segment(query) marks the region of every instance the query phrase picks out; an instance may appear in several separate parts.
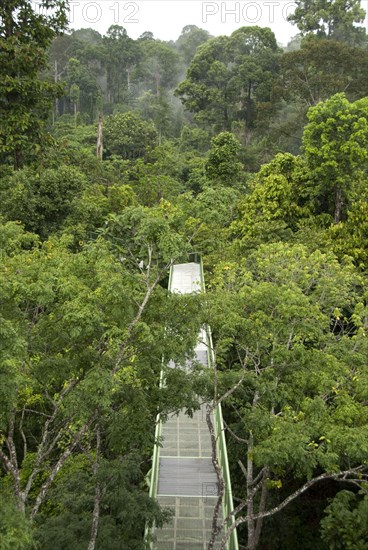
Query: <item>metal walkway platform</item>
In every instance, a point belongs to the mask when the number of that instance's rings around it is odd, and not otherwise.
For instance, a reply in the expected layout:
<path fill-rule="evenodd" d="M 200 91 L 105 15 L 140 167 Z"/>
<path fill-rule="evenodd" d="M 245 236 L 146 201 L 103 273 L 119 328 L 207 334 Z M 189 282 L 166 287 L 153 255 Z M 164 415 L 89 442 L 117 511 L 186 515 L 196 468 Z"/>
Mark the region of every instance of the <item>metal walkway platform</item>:
<path fill-rule="evenodd" d="M 218 494 L 217 477 L 211 460 L 211 441 L 206 419 L 206 407 L 204 403 L 200 409 L 194 413 L 192 418 L 181 412 L 177 415 L 173 415 L 163 424 L 159 423 L 155 435 L 162 438 L 162 447 L 155 446 L 153 470 L 150 495 L 155 497 L 162 506 L 168 506 L 176 510 L 173 519 L 161 529 L 154 532 L 156 540 L 151 547 L 155 550 L 206 550 L 210 538 L 213 513 Z M 192 262 L 173 266 L 170 276 L 169 291 L 179 293 L 200 292 L 203 288 L 203 277 L 200 263 Z M 207 367 L 211 361 L 207 330 L 203 327 L 199 333 L 197 345 L 194 349 L 196 360 Z M 230 482 L 228 478 L 227 483 L 227 499 L 232 510 L 232 506 Z M 229 550 L 237 550 L 236 531 L 229 545 Z M 176 364 L 171 362 L 169 366 L 176 369 Z M 226 505 L 223 511 L 227 516 Z M 213 418 L 216 427 L 218 422 Z"/>

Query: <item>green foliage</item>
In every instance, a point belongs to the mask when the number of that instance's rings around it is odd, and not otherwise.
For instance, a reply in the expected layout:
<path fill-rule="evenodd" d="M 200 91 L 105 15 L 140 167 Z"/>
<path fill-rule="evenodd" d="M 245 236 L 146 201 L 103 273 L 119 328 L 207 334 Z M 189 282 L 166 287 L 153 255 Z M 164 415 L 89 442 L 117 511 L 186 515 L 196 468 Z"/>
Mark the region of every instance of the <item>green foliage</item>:
<path fill-rule="evenodd" d="M 190 127 L 185 125 L 182 129 L 180 137 L 180 150 L 185 151 L 196 151 L 199 153 L 204 153 L 209 149 L 210 143 L 209 135 L 206 131 L 196 127 Z"/>
<path fill-rule="evenodd" d="M 340 491 L 325 510 L 326 515 L 321 522 L 322 532 L 322 538 L 328 545 L 330 549 L 357 549 L 365 550 L 368 538 L 368 497 L 364 492 L 362 497 L 357 495 L 350 491 Z"/>
<path fill-rule="evenodd" d="M 69 468 L 62 458 L 65 450 L 71 450 L 71 462 L 93 455 L 95 442 L 91 419 L 98 420 L 103 442 L 100 461 L 101 483 L 105 488 L 101 516 L 101 548 L 115 544 L 142 549 L 144 522 L 162 521 L 165 517 L 142 489 L 146 461 L 151 452 L 154 435 L 152 428 L 159 409 L 165 414 L 186 406 L 195 407 L 197 402 L 192 382 L 179 373 L 169 377 L 165 389 L 159 389 L 159 375 L 163 356 L 183 362 L 189 346 L 194 346 L 200 325 L 199 312 L 196 299 L 175 297 L 170 301 L 158 283 L 167 274 L 167 267 L 173 258 L 180 257 L 190 249 L 190 232 L 181 213 L 166 202 L 155 208 L 126 206 L 123 213 L 111 214 L 103 232 L 106 236 L 82 246 L 75 252 L 70 250 L 71 238 L 64 234 L 61 240 L 54 238 L 30 250 L 22 250 L 24 236 L 20 234 L 18 249 L 12 243 L 16 237 L 10 233 L 8 249 L 12 255 L 5 255 L 2 270 L 2 350 L 0 367 L 2 400 L 1 437 L 5 436 L 9 419 L 13 413 L 22 418 L 20 430 L 25 434 L 27 445 L 17 450 L 19 474 L 24 485 L 30 484 L 23 497 L 15 483 L 14 492 L 19 508 L 26 507 L 26 515 L 37 505 L 36 496 L 40 494 L 41 485 L 58 468 L 59 472 L 54 485 L 56 492 L 44 499 L 37 536 L 45 548 L 52 544 L 84 545 L 89 536 L 96 478 L 89 465 L 68 481 Z M 86 428 L 78 449 L 74 449 L 73 442 L 82 426 Z M 68 539 L 59 538 L 65 522 L 71 523 Z M 52 436 L 47 431 L 47 419 L 54 413 Z M 51 450 L 44 455 L 37 455 L 44 449 L 44 436 Z M 81 499 L 73 497 L 76 485 L 81 491 Z M 165 339 L 165 328 L 174 335 L 173 339 Z M 120 189 L 121 199 L 132 196 Z M 13 485 L 11 476 L 6 476 L 9 487 Z M 125 525 L 124 535 L 118 532 Z M 117 483 L 122 491 L 117 495 Z"/>
<path fill-rule="evenodd" d="M 331 244 L 336 254 L 340 257 L 347 255 L 353 258 L 357 265 L 363 270 L 368 269 L 368 250 L 367 246 L 368 240 L 368 201 L 362 198 L 354 201 L 349 210 L 347 216 L 347 220 L 331 227 L 330 230 Z"/>
<path fill-rule="evenodd" d="M 85 176 L 77 168 L 61 165 L 58 169 L 48 168 L 38 171 L 28 168 L 17 171 L 10 177 L 2 179 L 1 199 L 1 213 L 10 220 L 17 220 L 24 224 L 27 230 L 37 232 L 43 237 L 59 229 L 65 218 L 71 213 L 74 196 L 81 194 L 87 183 Z"/>
<path fill-rule="evenodd" d="M 44 137 L 44 126 L 48 117 L 52 100 L 62 93 L 62 88 L 54 83 L 41 80 L 39 74 L 47 65 L 46 50 L 56 33 L 62 30 L 66 24 L 66 5 L 64 0 L 40 1 L 38 12 L 34 11 L 28 0 L 18 0 L 2 3 L 0 9 L 0 115 L 2 122 L 0 132 L 0 160 L 11 162 L 17 167 L 36 155 L 40 150 Z"/>
<path fill-rule="evenodd" d="M 132 70 L 142 57 L 138 44 L 128 36 L 126 29 L 118 25 L 112 25 L 108 30 L 106 36 L 103 37 L 103 51 L 98 53 L 97 57 L 105 64 L 107 75 L 107 84 L 114 102 L 118 103 L 126 101 L 130 101 L 130 74 Z"/>
<path fill-rule="evenodd" d="M 176 51 L 171 48 L 168 44 L 158 40 L 145 40 L 138 43 L 143 56 L 143 59 L 138 70 L 145 87 L 150 91 L 158 96 L 161 89 L 169 89 L 176 84 L 179 73 L 179 57 Z"/>
<path fill-rule="evenodd" d="M 25 518 L 21 511 L 16 508 L 16 504 L 12 494 L 4 489 L 0 491 L 1 506 L 0 523 L 0 547 L 4 550 L 28 550 L 33 540 L 31 523 Z"/>
<path fill-rule="evenodd" d="M 355 0 L 348 2 L 345 0 L 297 0 L 295 12 L 287 18 L 288 20 L 296 24 L 302 34 L 314 32 L 319 36 L 325 37 L 325 36 L 351 43 L 360 43 L 364 40 L 365 34 L 365 28 L 354 26 L 354 23 L 360 23 L 364 21 L 365 13 L 360 4 L 360 0 Z"/>
<path fill-rule="evenodd" d="M 15 253 L 19 252 L 23 249 L 32 248 L 36 243 L 37 245 L 39 239 L 37 235 L 31 233 L 25 232 L 23 226 L 18 222 L 10 221 L 4 223 L 4 219 L 0 219 L 1 226 L 0 239 L 0 251 L 1 255 L 5 254 L 9 256 Z"/>
<path fill-rule="evenodd" d="M 229 132 L 222 132 L 212 139 L 211 143 L 211 147 L 206 165 L 206 173 L 209 180 L 225 185 L 235 187 L 240 186 L 243 174 L 243 167 L 239 160 L 239 153 L 241 145 L 234 135 Z"/>
<path fill-rule="evenodd" d="M 131 185 L 137 196 L 140 203 L 147 206 L 151 206 L 159 203 L 161 199 L 173 200 L 183 191 L 182 176 L 182 170 L 184 170 L 184 163 L 177 150 L 168 143 L 166 143 L 147 152 L 145 158 L 140 158 L 126 168 L 124 175 L 124 180 Z"/>
<path fill-rule="evenodd" d="M 131 112 L 126 113 L 121 113 L 110 116 L 105 119 L 105 128 L 104 132 L 105 142 L 108 156 L 113 154 L 125 159 L 133 159 L 144 156 L 148 148 L 154 146 L 157 142 L 157 132 L 152 122 L 144 121 L 138 113 Z"/>
<path fill-rule="evenodd" d="M 151 91 L 147 92 L 137 100 L 137 107 L 142 116 L 146 120 L 152 120 L 158 131 L 158 138 L 160 145 L 161 143 L 162 134 L 166 136 L 170 135 L 173 122 L 173 106 L 168 95 L 163 90 L 159 90 L 159 94 L 153 94 Z"/>
<path fill-rule="evenodd" d="M 257 27 L 242 27 L 233 33 L 230 37 L 222 36 L 210 39 L 199 47 L 188 69 L 186 80 L 179 85 L 175 92 L 182 100 L 185 107 L 195 114 L 196 121 L 211 125 L 215 131 L 230 130 L 233 122 L 243 121 L 243 136 L 245 143 L 249 142 L 252 129 L 267 123 L 276 101 L 275 93 L 278 69 L 277 57 L 278 49 L 274 35 L 270 30 Z"/>
<path fill-rule="evenodd" d="M 178 49 L 186 64 L 189 65 L 189 64 L 196 52 L 197 48 L 211 38 L 211 35 L 206 30 L 198 28 L 196 25 L 186 25 L 182 30 L 181 34 L 177 40 L 176 45 Z"/>
<path fill-rule="evenodd" d="M 235 188 L 218 184 L 214 186 L 205 183 L 199 193 L 194 197 L 189 193 L 183 194 L 176 202 L 187 218 L 186 225 L 193 232 L 193 245 L 194 249 L 205 253 L 206 261 L 207 265 L 217 262 L 219 257 L 223 254 L 228 245 L 228 227 L 235 218 L 237 210 L 237 205 L 240 199 L 240 192 Z"/>
<path fill-rule="evenodd" d="M 142 474 L 139 467 L 141 457 L 133 455 L 122 460 L 116 459 L 101 463 L 99 473 L 99 482 L 104 490 L 96 548 L 102 550 L 106 548 L 118 550 L 124 547 L 134 550 L 144 550 L 143 531 L 145 520 L 151 525 L 154 520 L 159 526 L 169 514 L 160 510 L 157 504 L 148 497 L 147 493 L 142 487 Z M 50 495 L 45 512 L 37 520 L 38 529 L 37 536 L 39 545 L 46 550 L 54 548 L 59 550 L 77 548 L 83 549 L 88 545 L 90 534 L 90 516 L 93 510 L 94 482 L 90 466 L 85 458 L 74 459 L 68 466 Z"/>
<path fill-rule="evenodd" d="M 269 480 L 282 480 L 292 472 L 295 479 L 310 479 L 316 471 L 335 471 L 353 464 L 364 463 L 368 419 L 360 394 L 365 391 L 367 380 L 364 363 L 367 350 L 364 330 L 359 326 L 365 315 L 361 302 L 365 294 L 359 289 L 362 281 L 355 273 L 351 263 L 341 267 L 333 254 L 310 253 L 301 245 L 291 246 L 278 243 L 260 247 L 239 264 L 223 261 L 216 268 L 212 284 L 216 292 L 209 299 L 209 315 L 217 343 L 217 360 L 219 369 L 224 373 L 220 392 L 225 391 L 229 370 L 245 377 L 243 385 L 231 398 L 231 404 L 242 417 L 240 424 L 234 417 L 233 430 L 246 441 L 253 433 L 254 447 L 248 451 L 259 468 L 266 466 L 270 469 Z"/>
<path fill-rule="evenodd" d="M 176 42 L 162 42 L 147 32 L 134 41 L 121 26 L 112 25 L 105 36 L 86 28 L 56 38 L 49 51 L 52 68 L 47 72 L 46 49 L 66 21 L 63 2 L 49 2 L 49 15 L 37 15 L 26 0 L 17 0 L 0 6 L 0 107 L 3 123 L 0 133 L 0 229 L 1 276 L 0 431 L 1 485 L 0 548 L 88 548 L 96 494 L 100 499 L 97 549 L 144 549 L 144 525 L 161 525 L 170 515 L 148 497 L 145 477 L 149 471 L 157 411 L 165 420 L 173 411 L 198 409 L 198 397 L 213 399 L 213 371 L 195 366 L 191 374 L 164 366 L 165 386 L 158 384 L 163 361 L 186 363 L 204 322 L 212 326 L 215 343 L 218 397 L 244 379 L 224 402 L 234 495 L 248 498 L 246 511 L 257 514 L 262 505 L 259 489 L 267 489 L 266 510 L 276 506 L 310 479 L 367 463 L 367 339 L 368 141 L 366 88 L 367 56 L 363 46 L 364 32 L 353 26 L 362 14 L 357 1 L 347 5 L 343 0 L 299 2 L 293 19 L 308 37 L 296 36 L 283 55 L 270 29 L 242 27 L 229 36 L 211 38 L 206 31 L 189 24 Z M 323 481 L 294 501 L 280 514 L 266 519 L 259 547 L 285 548 L 366 547 L 366 496 L 343 491 L 328 505 L 320 536 L 317 526 L 328 497 L 336 495 L 334 481 Z M 185 261 L 192 250 L 202 251 L 208 285 L 206 295 L 168 295 L 166 288 L 170 262 Z M 97 111 L 103 112 L 104 160 L 96 158 Z M 53 138 L 45 143 L 44 129 L 53 102 Z M 189 112 L 185 114 L 173 90 L 188 64 L 188 73 L 176 92 Z M 239 459 L 246 464 L 251 482 L 236 470 Z M 302 154 L 299 149 L 307 107 L 312 106 L 304 132 Z M 241 525 L 238 536 L 244 546 L 246 534 Z"/>
<path fill-rule="evenodd" d="M 343 94 L 337 94 L 328 100 L 310 109 L 308 113 L 308 122 L 303 134 L 303 147 L 306 160 L 310 172 L 311 186 L 309 190 L 312 199 L 315 203 L 317 212 L 327 212 L 333 216 L 336 223 L 345 217 L 347 209 L 354 198 L 364 191 L 365 176 L 368 164 L 368 101 L 366 97 L 351 104 Z"/>
<path fill-rule="evenodd" d="M 169 263 L 174 258 L 184 256 L 190 249 L 188 241 L 190 237 L 190 228 L 186 226 L 186 221 L 181 211 L 162 199 L 159 204 L 150 208 L 141 206 L 128 207 L 121 215 L 110 214 L 103 232 L 110 236 L 119 240 L 116 245 L 120 252 L 143 260 L 144 265 L 149 265 L 149 253 L 157 258 L 159 252 L 160 262 Z"/>
<path fill-rule="evenodd" d="M 72 57 L 68 61 L 65 68 L 66 73 L 65 78 L 66 85 L 69 92 L 69 98 L 73 108 L 71 112 L 77 113 L 77 105 L 90 115 L 90 119 L 94 120 L 94 108 L 99 97 L 99 89 L 96 80 L 96 75 L 92 72 L 90 68 L 82 64 L 80 60 Z"/>
<path fill-rule="evenodd" d="M 240 214 L 231 227 L 231 231 L 240 239 L 242 247 L 251 248 L 263 242 L 290 239 L 292 231 L 296 230 L 300 221 L 311 214 L 306 202 L 303 186 L 306 175 L 306 170 L 303 160 L 290 154 L 279 154 L 268 164 L 263 166 L 250 185 L 250 192 L 244 200 L 240 208 Z"/>
<path fill-rule="evenodd" d="M 318 38 L 313 36 L 303 40 L 299 50 L 286 53 L 282 58 L 281 63 L 286 97 L 300 99 L 308 107 L 316 104 L 320 101 L 326 100 L 334 94 L 346 91 L 347 97 L 351 100 L 355 100 L 365 96 L 367 87 L 368 61 L 368 54 L 366 50 L 361 48 L 350 46 L 332 39 Z"/>
<path fill-rule="evenodd" d="M 59 117 L 54 128 L 54 136 L 59 140 L 60 146 L 69 149 L 68 153 L 71 154 L 70 149 L 72 149 L 78 153 L 84 153 L 95 156 L 96 152 L 97 130 L 97 125 L 80 124 L 79 116 L 76 118 L 70 115 L 64 115 Z"/>

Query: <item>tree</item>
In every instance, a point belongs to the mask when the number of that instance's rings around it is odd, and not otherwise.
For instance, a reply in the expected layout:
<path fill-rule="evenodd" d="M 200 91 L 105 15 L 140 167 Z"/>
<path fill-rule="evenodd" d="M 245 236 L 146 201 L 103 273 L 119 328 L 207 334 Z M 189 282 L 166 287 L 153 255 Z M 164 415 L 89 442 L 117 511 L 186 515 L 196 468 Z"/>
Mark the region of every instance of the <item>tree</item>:
<path fill-rule="evenodd" d="M 127 99 L 131 91 L 131 73 L 141 59 L 141 52 L 137 43 L 128 36 L 126 29 L 118 25 L 112 25 L 108 30 L 106 35 L 103 39 L 105 61 L 107 68 L 107 82 L 108 94 L 112 103 L 119 103 Z"/>
<path fill-rule="evenodd" d="M 362 495 L 357 495 L 349 490 L 340 491 L 325 510 L 326 516 L 321 522 L 322 530 L 322 539 L 328 544 L 329 548 L 343 549 L 344 548 L 364 548 L 368 539 L 368 496 L 365 491 L 361 491 Z"/>
<path fill-rule="evenodd" d="M 145 120 L 152 120 L 158 131 L 158 142 L 161 146 L 162 138 L 170 135 L 173 123 L 173 117 L 172 106 L 169 95 L 161 88 L 158 95 L 148 91 L 138 98 L 136 104 L 142 116 Z"/>
<path fill-rule="evenodd" d="M 277 100 L 278 47 L 272 30 L 258 27 L 242 27 L 234 32 L 230 37 L 222 36 L 211 39 L 199 47 L 187 71 L 186 79 L 178 87 L 175 93 L 181 98 L 185 107 L 195 114 L 195 119 L 199 122 L 210 123 L 215 131 L 230 131 L 235 122 L 243 124 L 242 136 L 245 143 L 249 143 L 253 130 L 267 123 Z"/>
<path fill-rule="evenodd" d="M 196 189 L 196 195 L 194 196 L 190 193 L 184 193 L 177 198 L 176 203 L 185 214 L 188 226 L 193 227 L 193 249 L 206 252 L 204 256 L 206 269 L 211 272 L 213 267 L 226 252 L 229 240 L 228 229 L 230 225 L 236 217 L 238 203 L 239 203 L 242 191 L 236 187 L 227 185 L 221 185 L 218 181 L 215 186 L 204 177 L 201 182 L 202 188 Z"/>
<path fill-rule="evenodd" d="M 13 496 L 10 491 L 6 495 L 6 492 L 0 490 L 0 495 L 2 492 L 2 507 L 0 517 L 0 545 L 3 550 L 25 550 L 30 547 L 30 546 L 33 541 L 31 523 L 16 507 Z"/>
<path fill-rule="evenodd" d="M 353 201 L 347 212 L 347 219 L 330 227 L 331 246 L 335 253 L 340 259 L 347 255 L 353 258 L 357 266 L 364 271 L 368 269 L 368 198 L 367 193 L 362 193 L 361 197 Z M 368 181 L 365 181 L 365 189 L 368 190 Z"/>
<path fill-rule="evenodd" d="M 368 474 L 366 459 L 368 420 L 364 397 L 367 378 L 365 359 L 368 349 L 365 335 L 367 310 L 364 304 L 364 290 L 359 290 L 360 280 L 351 263 L 340 265 L 332 253 L 310 252 L 304 246 L 276 243 L 262 246 L 239 262 L 223 261 L 218 264 L 212 280 L 212 294 L 207 296 L 208 316 L 214 333 L 216 366 L 213 373 L 215 388 L 211 388 L 215 401 L 222 400 L 226 408 L 226 428 L 232 451 L 234 463 L 238 463 L 242 476 L 237 478 L 235 494 L 238 499 L 235 525 L 247 524 L 249 550 L 255 549 L 261 537 L 263 519 L 278 513 L 292 501 L 319 482 L 325 480 L 344 480 L 364 487 Z M 229 532 L 220 541 L 223 549 Z"/>
<path fill-rule="evenodd" d="M 241 145 L 234 135 L 229 132 L 222 132 L 212 139 L 211 143 L 211 147 L 206 165 L 206 172 L 208 179 L 223 185 L 235 187 L 240 186 L 243 174 L 243 167 L 239 160 L 239 153 Z"/>
<path fill-rule="evenodd" d="M 248 193 L 241 203 L 238 216 L 231 225 L 231 234 L 236 237 L 237 246 L 246 251 L 256 248 L 264 242 L 288 240 L 294 231 L 298 229 L 300 221 L 310 216 L 311 212 L 307 203 L 304 188 L 309 175 L 304 160 L 289 153 L 278 153 L 270 163 L 263 165 L 259 172 L 250 182 L 248 186 Z"/>
<path fill-rule="evenodd" d="M 12 176 L 2 179 L 1 198 L 1 211 L 7 220 L 16 220 L 24 224 L 27 230 L 37 232 L 42 238 L 46 238 L 49 234 L 60 229 L 63 222 L 73 209 L 73 202 L 76 197 L 82 194 L 87 185 L 87 179 L 81 171 L 73 167 L 60 164 L 58 169 L 48 168 L 41 170 L 36 170 L 29 168 L 25 168 L 16 172 Z"/>
<path fill-rule="evenodd" d="M 62 0 L 40 0 L 38 14 L 34 11 L 29 0 L 3 1 L 0 7 L 0 114 L 2 121 L 0 132 L 0 154 L 3 161 L 12 161 L 16 167 L 20 167 L 23 162 L 37 153 L 40 149 L 44 134 L 44 127 L 54 98 L 62 94 L 62 88 L 54 83 L 41 80 L 40 73 L 47 67 L 47 50 L 56 34 L 65 28 L 67 22 L 66 15 L 66 3 Z"/>
<path fill-rule="evenodd" d="M 138 40 L 142 41 L 145 40 L 155 40 L 154 35 L 151 31 L 145 31 L 139 36 Z"/>
<path fill-rule="evenodd" d="M 96 76 L 88 65 L 84 64 L 78 59 L 72 57 L 67 61 L 65 80 L 70 91 L 69 98 L 72 105 L 72 111 L 75 117 L 76 113 L 76 103 L 79 103 L 79 109 L 89 113 L 90 120 L 94 120 L 95 107 L 99 96 L 99 89 L 96 80 Z M 79 94 L 77 91 L 76 85 L 79 90 Z M 78 101 L 74 101 L 76 97 Z"/>
<path fill-rule="evenodd" d="M 197 48 L 211 38 L 211 35 L 206 30 L 199 28 L 195 25 L 186 25 L 182 30 L 181 34 L 177 40 L 176 45 L 186 65 L 189 65 L 196 52 Z"/>
<path fill-rule="evenodd" d="M 309 107 L 327 99 L 333 94 L 344 91 L 350 100 L 355 100 L 365 96 L 368 83 L 368 54 L 366 50 L 356 47 L 350 46 L 332 39 L 312 37 L 304 39 L 299 50 L 284 54 L 281 60 L 281 65 L 286 99 L 293 99 L 302 100 L 305 105 Z"/>
<path fill-rule="evenodd" d="M 70 238 L 53 239 L 31 249 L 4 256 L 2 268 L 3 284 L 1 377 L 0 394 L 2 405 L 0 421 L 2 447 L 0 453 L 3 470 L 2 497 L 6 486 L 11 490 L 19 512 L 41 527 L 36 536 L 44 547 L 45 535 L 49 545 L 60 530 L 60 520 L 72 523 L 68 539 L 73 546 L 82 542 L 94 549 L 100 525 L 101 536 L 120 541 L 111 545 L 101 540 L 101 547 L 143 546 L 144 521 L 162 521 L 164 516 L 141 489 L 149 455 L 153 446 L 155 417 L 160 410 L 163 415 L 186 406 L 194 407 L 197 402 L 191 382 L 182 371 L 168 372 L 166 388 L 158 387 L 163 353 L 169 359 L 184 361 L 186 351 L 195 345 L 200 324 L 198 309 L 195 297 L 168 296 L 160 284 L 173 260 L 190 250 L 190 235 L 179 212 L 166 203 L 150 210 L 140 207 L 129 207 L 121 214 L 111 215 L 98 240 L 80 246 L 79 251 L 70 252 Z M 70 482 L 81 488 L 81 498 L 77 498 Z M 162 317 L 174 338 L 166 338 Z M 80 531 L 75 517 L 70 512 L 78 515 Z M 121 534 L 122 525 L 126 525 L 125 533 Z M 89 510 L 87 522 L 84 510 Z"/>
<path fill-rule="evenodd" d="M 157 131 L 152 122 L 144 120 L 138 113 L 131 112 L 120 113 L 106 117 L 105 122 L 104 131 L 105 145 L 109 155 L 115 154 L 125 159 L 134 159 L 143 156 L 149 147 L 153 147 L 157 142 Z"/>
<path fill-rule="evenodd" d="M 158 40 L 143 40 L 139 42 L 139 46 L 142 57 L 142 61 L 137 69 L 137 76 L 145 89 L 159 97 L 161 90 L 168 90 L 177 84 L 180 69 L 179 64 L 179 57 L 176 51 L 166 43 Z"/>
<path fill-rule="evenodd" d="M 74 115 L 75 127 L 77 124 L 77 112 L 78 104 L 80 97 L 80 89 L 78 85 L 76 84 L 72 84 L 69 95 L 74 107 Z"/>
<path fill-rule="evenodd" d="M 146 206 L 152 206 L 159 203 L 163 199 L 169 201 L 175 201 L 178 196 L 183 190 L 183 185 L 180 179 L 181 160 L 174 147 L 165 144 L 157 147 L 148 153 L 145 158 L 138 159 L 131 168 L 126 171 L 125 176 L 126 180 L 135 192 L 140 203 Z"/>
<path fill-rule="evenodd" d="M 178 85 L 174 94 L 180 97 L 186 109 L 194 113 L 195 119 L 202 124 L 208 124 L 218 131 L 230 130 L 229 115 L 229 111 L 231 102 L 231 98 L 228 91 L 229 70 L 225 48 L 229 38 L 221 36 L 209 40 L 199 47 L 187 71 L 186 79 Z"/>
<path fill-rule="evenodd" d="M 249 144 L 252 133 L 256 128 L 266 128 L 279 99 L 278 73 L 279 69 L 278 57 L 280 52 L 274 34 L 269 28 L 251 27 L 243 27 L 233 32 L 229 39 L 228 51 L 234 64 L 229 85 L 234 91 L 231 95 L 239 103 L 237 119 L 244 123 L 244 143 Z"/>
<path fill-rule="evenodd" d="M 322 211 L 331 214 L 336 224 L 346 216 L 346 210 L 354 196 L 358 196 L 360 192 L 360 185 L 364 183 L 368 165 L 368 102 L 367 98 L 350 103 L 342 93 L 336 95 L 312 108 L 308 112 L 308 123 L 304 130 L 303 139 L 303 148 L 305 157 L 310 173 L 310 182 L 309 193 L 319 212 Z"/>
<path fill-rule="evenodd" d="M 291 38 L 284 50 L 286 53 L 299 50 L 301 46 L 302 38 L 302 37 L 300 33 L 297 33 L 296 35 Z"/>
<path fill-rule="evenodd" d="M 192 127 L 187 125 L 184 125 L 181 132 L 180 139 L 180 151 L 195 151 L 199 153 L 204 153 L 209 149 L 210 143 L 210 137 L 208 132 L 199 128 L 195 126 Z"/>
<path fill-rule="evenodd" d="M 365 40 L 365 28 L 355 26 L 354 23 L 363 23 L 365 16 L 365 12 L 361 7 L 360 0 L 296 0 L 296 8 L 294 13 L 288 16 L 288 20 L 297 25 L 302 35 L 312 32 L 322 37 L 327 37 L 353 44 L 360 44 Z"/>

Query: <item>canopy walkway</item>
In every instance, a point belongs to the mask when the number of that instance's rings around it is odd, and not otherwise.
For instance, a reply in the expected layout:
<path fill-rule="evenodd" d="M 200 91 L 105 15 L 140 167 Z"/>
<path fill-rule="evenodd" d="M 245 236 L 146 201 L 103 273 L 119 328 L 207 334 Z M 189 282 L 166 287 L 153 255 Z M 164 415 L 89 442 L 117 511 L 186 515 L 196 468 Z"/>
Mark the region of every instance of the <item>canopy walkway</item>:
<path fill-rule="evenodd" d="M 162 441 L 161 446 L 157 444 L 154 449 L 150 486 L 150 496 L 158 501 L 163 506 L 167 506 L 176 510 L 173 519 L 161 529 L 154 530 L 155 541 L 151 546 L 152 550 L 206 550 L 210 539 L 213 512 L 218 496 L 217 476 L 211 458 L 212 451 L 210 435 L 206 421 L 206 406 L 204 403 L 191 419 L 183 411 L 178 415 L 173 415 L 163 424 L 158 417 L 156 429 L 156 441 Z M 170 273 L 169 288 L 170 292 L 190 293 L 204 290 L 204 279 L 201 261 L 173 265 Z M 217 441 L 217 456 L 222 469 L 225 485 L 225 493 L 222 508 L 222 519 L 228 517 L 233 508 L 227 453 L 222 419 L 221 404 L 214 411 L 213 419 Z M 194 352 L 197 361 L 205 366 L 210 366 L 212 359 L 212 342 L 209 327 L 204 327 L 200 332 Z M 228 543 L 228 550 L 238 550 L 237 534 L 234 530 Z M 176 364 L 170 363 L 170 367 L 175 368 Z M 214 548 L 221 547 L 218 542 Z"/>

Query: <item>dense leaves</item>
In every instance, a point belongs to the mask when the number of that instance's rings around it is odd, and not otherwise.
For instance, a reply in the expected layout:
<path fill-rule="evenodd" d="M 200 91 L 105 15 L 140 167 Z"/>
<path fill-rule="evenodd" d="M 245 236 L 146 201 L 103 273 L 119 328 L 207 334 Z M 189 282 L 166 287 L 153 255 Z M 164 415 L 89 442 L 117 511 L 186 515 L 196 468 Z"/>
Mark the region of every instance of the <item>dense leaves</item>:
<path fill-rule="evenodd" d="M 245 142 L 249 142 L 252 129 L 267 122 L 277 100 L 275 89 L 278 76 L 278 64 L 277 59 L 278 49 L 274 35 L 270 30 L 257 27 L 244 27 L 234 32 L 230 37 L 222 36 L 210 39 L 199 48 L 189 67 L 186 80 L 179 85 L 176 92 L 182 99 L 186 108 L 194 113 L 198 122 L 210 124 L 218 131 L 231 129 L 234 123 L 239 123 Z"/>
<path fill-rule="evenodd" d="M 297 25 L 300 31 L 305 34 L 310 32 L 314 32 L 319 36 L 325 37 L 325 36 L 352 43 L 358 43 L 364 40 L 365 33 L 363 29 L 353 24 L 364 22 L 365 12 L 358 0 L 349 1 L 343 0 L 297 0 L 295 12 L 287 18 Z"/>
<path fill-rule="evenodd" d="M 153 124 L 143 120 L 140 116 L 135 113 L 120 113 L 107 118 L 105 128 L 105 137 L 108 154 L 114 154 L 126 159 L 134 159 L 144 155 L 148 147 L 155 145 L 157 133 Z"/>
<path fill-rule="evenodd" d="M 41 80 L 39 74 L 46 66 L 47 58 L 45 48 L 50 45 L 55 34 L 66 27 L 65 0 L 40 1 L 39 10 L 37 14 L 28 0 L 4 1 L 0 8 L 0 114 L 2 122 L 0 132 L 0 160 L 8 160 L 18 167 L 28 158 L 40 151 L 40 145 L 43 141 L 43 132 L 45 120 L 48 116 L 52 100 L 62 93 L 62 88 L 53 83 Z"/>

